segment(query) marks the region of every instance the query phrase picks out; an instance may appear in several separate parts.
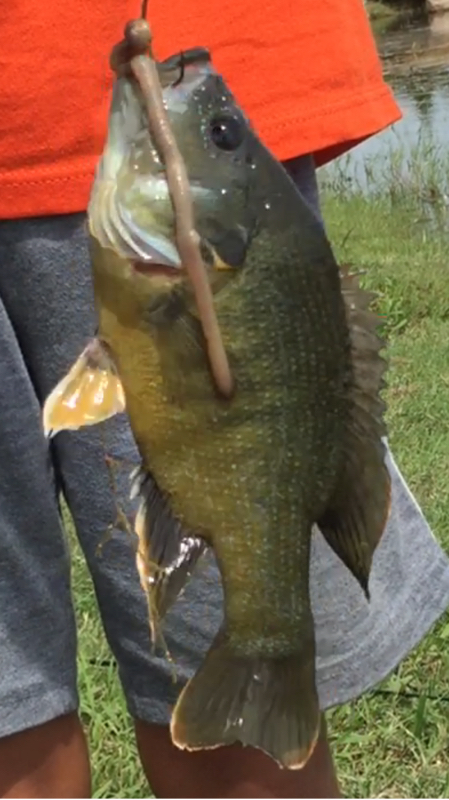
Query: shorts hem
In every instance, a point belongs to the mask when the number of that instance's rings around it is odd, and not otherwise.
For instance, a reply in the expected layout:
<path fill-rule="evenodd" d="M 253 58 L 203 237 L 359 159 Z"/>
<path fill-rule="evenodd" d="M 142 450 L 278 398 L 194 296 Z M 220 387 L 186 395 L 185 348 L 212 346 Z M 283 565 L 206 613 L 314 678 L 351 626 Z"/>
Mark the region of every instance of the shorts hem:
<path fill-rule="evenodd" d="M 441 568 L 432 572 L 431 581 L 443 587 L 436 597 L 436 592 L 423 595 L 416 595 L 420 609 L 429 609 L 419 617 L 419 623 L 410 613 L 410 601 L 413 591 L 409 591 L 400 608 L 394 608 L 394 620 L 404 620 L 400 626 L 391 624 L 389 638 L 392 629 L 396 628 L 395 641 L 398 645 L 393 649 L 384 647 L 386 625 L 382 625 L 378 636 L 368 637 L 363 647 L 338 661 L 334 665 L 317 670 L 317 681 L 320 704 L 323 711 L 345 704 L 372 690 L 392 673 L 397 667 L 420 643 L 447 610 L 449 606 L 449 568 L 446 559 L 442 560 Z M 354 677 L 354 668 L 362 679 Z"/>
<path fill-rule="evenodd" d="M 79 703 L 78 698 L 71 693 L 57 690 L 40 695 L 38 700 L 31 698 L 20 701 L 20 707 L 0 701 L 1 716 L 0 727 L 0 738 L 23 732 L 42 725 L 65 715 L 78 711 Z"/>
<path fill-rule="evenodd" d="M 172 709 L 171 704 L 167 701 L 139 695 L 134 692 L 128 692 L 126 700 L 128 711 L 131 716 L 134 720 L 139 720 L 148 724 L 154 724 L 169 727 Z"/>

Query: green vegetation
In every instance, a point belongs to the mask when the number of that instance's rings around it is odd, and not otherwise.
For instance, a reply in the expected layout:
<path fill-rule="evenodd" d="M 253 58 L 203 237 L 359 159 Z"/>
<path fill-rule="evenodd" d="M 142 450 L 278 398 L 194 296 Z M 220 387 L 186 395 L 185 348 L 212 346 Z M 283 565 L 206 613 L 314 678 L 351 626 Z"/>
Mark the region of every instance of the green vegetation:
<path fill-rule="evenodd" d="M 449 244 L 446 187 L 440 176 L 449 176 L 448 159 L 439 154 L 417 150 L 405 164 L 403 156 L 392 157 L 381 169 L 375 164 L 367 164 L 364 177 L 371 194 L 348 181 L 345 160 L 322 175 L 324 210 L 329 232 L 340 260 L 365 271 L 364 282 L 379 291 L 379 308 L 385 317 L 385 331 L 389 341 L 391 366 L 388 392 L 390 437 L 396 457 L 442 544 L 449 550 L 449 295 Z M 356 702 L 329 713 L 329 728 L 343 789 L 347 797 L 449 797 L 448 727 L 449 707 L 449 616 L 445 617 L 391 678 L 378 689 Z M 148 797 L 148 790 L 139 765 L 131 728 L 116 675 L 99 622 L 92 590 L 79 550 L 74 548 L 74 587 L 79 625 L 79 674 L 83 716 L 90 738 L 96 797 Z"/>
<path fill-rule="evenodd" d="M 374 21 L 387 19 L 390 20 L 399 13 L 396 8 L 380 0 L 367 0 L 366 6 L 370 19 Z"/>
<path fill-rule="evenodd" d="M 379 310 L 384 315 L 390 362 L 388 393 L 390 441 L 399 464 L 443 547 L 449 552 L 449 298 L 449 247 L 447 183 L 449 158 L 419 146 L 406 162 L 400 153 L 390 157 L 380 173 L 375 164 L 367 165 L 366 179 L 371 191 L 369 195 L 345 180 L 345 166 L 331 170 L 322 178 L 325 216 L 330 237 L 341 260 L 365 272 L 364 283 L 379 292 Z M 350 797 L 449 797 L 448 729 L 449 705 L 449 615 L 445 616 L 420 646 L 379 689 L 355 703 L 335 710 L 329 716 L 329 726 L 344 793 Z"/>

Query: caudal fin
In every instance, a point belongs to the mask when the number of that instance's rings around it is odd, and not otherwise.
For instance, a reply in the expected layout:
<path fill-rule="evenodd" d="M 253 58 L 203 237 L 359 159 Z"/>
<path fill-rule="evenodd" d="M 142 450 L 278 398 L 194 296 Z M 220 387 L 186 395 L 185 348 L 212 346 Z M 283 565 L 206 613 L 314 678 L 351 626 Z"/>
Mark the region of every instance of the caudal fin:
<path fill-rule="evenodd" d="M 314 653 L 306 661 L 303 654 L 293 654 L 283 658 L 244 657 L 235 654 L 224 635 L 220 634 L 197 673 L 184 688 L 172 715 L 171 732 L 173 743 L 181 749 L 194 750 L 213 748 L 238 742 L 261 749 L 284 767 L 298 769 L 304 766 L 314 749 L 320 731 L 320 713 L 315 683 Z"/>

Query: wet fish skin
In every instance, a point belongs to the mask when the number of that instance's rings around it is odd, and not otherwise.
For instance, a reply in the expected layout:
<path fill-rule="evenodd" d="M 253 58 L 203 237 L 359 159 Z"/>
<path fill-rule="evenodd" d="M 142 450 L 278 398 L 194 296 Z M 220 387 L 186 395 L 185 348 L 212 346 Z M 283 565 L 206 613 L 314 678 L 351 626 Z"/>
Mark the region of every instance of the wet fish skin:
<path fill-rule="evenodd" d="M 384 528 L 389 506 L 389 480 L 381 441 L 383 405 L 379 396 L 384 368 L 374 316 L 368 312 L 368 298 L 349 275 L 341 275 L 323 231 L 279 163 L 264 149 L 220 78 L 205 64 L 189 66 L 181 84 L 164 88 L 167 111 L 192 181 L 197 227 L 206 256 L 218 320 L 236 384 L 236 392 L 230 401 L 218 397 L 210 372 L 206 348 L 191 289 L 174 251 L 174 219 L 157 154 L 146 130 L 138 88 L 122 77 L 116 84 L 108 142 L 94 187 L 89 211 L 94 282 L 100 336 L 111 356 L 111 374 L 120 376 L 130 421 L 144 464 L 138 488 L 143 501 L 135 524 L 139 542 L 138 570 L 148 595 L 153 634 L 206 546 L 214 548 L 224 585 L 224 624 L 199 671 L 183 690 L 172 717 L 172 737 L 177 745 L 191 750 L 239 741 L 263 749 L 284 766 L 298 769 L 309 759 L 319 733 L 320 715 L 315 682 L 315 643 L 309 596 L 309 562 L 312 527 L 317 522 L 331 545 L 367 591 L 371 558 Z"/>

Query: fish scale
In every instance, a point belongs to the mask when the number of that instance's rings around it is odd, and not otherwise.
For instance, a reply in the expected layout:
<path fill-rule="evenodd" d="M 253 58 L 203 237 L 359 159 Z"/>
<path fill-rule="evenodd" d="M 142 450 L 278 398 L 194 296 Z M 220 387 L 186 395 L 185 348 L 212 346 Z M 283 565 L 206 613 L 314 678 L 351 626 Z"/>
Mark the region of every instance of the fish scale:
<path fill-rule="evenodd" d="M 126 400 L 131 419 L 143 419 L 144 409 L 151 409 L 152 421 L 144 441 L 137 437 L 142 453 L 160 488 L 170 496 L 173 513 L 190 529 L 201 532 L 213 544 L 223 578 L 228 636 L 239 653 L 264 652 L 272 658 L 291 652 L 297 630 L 302 630 L 302 640 L 313 637 L 308 594 L 308 564 L 311 526 L 329 495 L 325 472 L 335 482 L 336 469 L 326 444 L 342 426 L 341 406 L 344 398 L 335 398 L 331 391 L 330 415 L 316 415 L 317 400 L 325 397 L 340 349 L 343 370 L 349 357 L 346 346 L 336 347 L 329 312 L 326 317 L 330 332 L 319 345 L 333 357 L 310 359 L 306 339 L 315 333 L 324 313 L 319 293 L 312 293 L 307 280 L 299 281 L 300 266 L 295 258 L 297 246 L 287 256 L 269 252 L 262 241 L 264 261 L 258 256 L 257 271 L 251 272 L 251 257 L 241 281 L 217 298 L 216 307 L 225 345 L 234 368 L 238 391 L 230 405 L 215 399 L 202 356 L 199 373 L 190 370 L 184 377 L 182 394 L 174 388 L 163 394 L 159 391 L 161 377 L 169 386 L 174 373 L 177 382 L 189 355 L 178 345 L 179 363 L 169 375 L 164 374 L 162 344 L 146 365 L 137 359 L 136 341 L 113 329 L 109 338 L 107 327 L 101 324 L 101 333 L 112 349 L 125 387 L 133 384 L 133 397 Z M 338 293 L 331 304 L 336 325 L 342 321 L 343 301 Z M 294 313 L 285 301 L 285 283 L 290 270 L 293 274 L 291 285 Z M 310 480 L 311 471 L 320 474 L 320 482 Z M 148 338 L 143 353 L 156 346 Z M 171 332 L 164 346 L 172 352 Z M 313 503 L 309 495 L 316 488 L 319 496 Z M 279 292 L 272 275 L 283 280 Z M 315 518 L 304 512 L 308 505 L 313 507 Z M 132 376 L 140 374 L 138 389 Z M 315 281 L 317 272 L 307 263 Z M 270 465 L 277 460 L 276 475 Z M 327 458 L 317 454 L 318 445 Z M 292 369 L 297 380 L 289 380 Z"/>
<path fill-rule="evenodd" d="M 138 540 L 137 569 L 147 597 L 152 635 L 157 641 L 165 613 L 179 595 L 205 548 L 214 549 L 224 590 L 224 623 L 199 669 L 181 693 L 172 716 L 171 733 L 176 746 L 192 750 L 238 742 L 260 748 L 285 767 L 301 769 L 311 755 L 320 731 L 320 712 L 315 682 L 315 641 L 309 594 L 309 566 L 312 529 L 315 524 L 367 593 L 372 556 L 385 527 L 389 506 L 389 476 L 384 462 L 382 404 L 379 397 L 384 369 L 376 318 L 368 310 L 370 298 L 347 271 L 339 269 L 324 232 L 280 164 L 264 148 L 219 76 L 202 56 L 197 65 L 192 52 L 178 82 L 163 81 L 165 107 L 191 182 L 197 231 L 208 259 L 208 273 L 221 335 L 235 383 L 234 395 L 228 400 L 218 397 L 192 288 L 175 252 L 173 208 L 149 130 L 145 133 L 142 99 L 135 85 L 122 76 L 115 84 L 108 138 L 92 192 L 89 219 L 95 297 L 99 320 L 99 341 L 83 355 L 46 402 L 44 419 L 47 430 L 71 429 L 103 419 L 126 407 L 143 463 L 133 487 L 141 499 L 135 525 Z M 176 59 L 158 70 L 173 70 Z M 99 385 L 107 401 L 102 405 Z"/>

